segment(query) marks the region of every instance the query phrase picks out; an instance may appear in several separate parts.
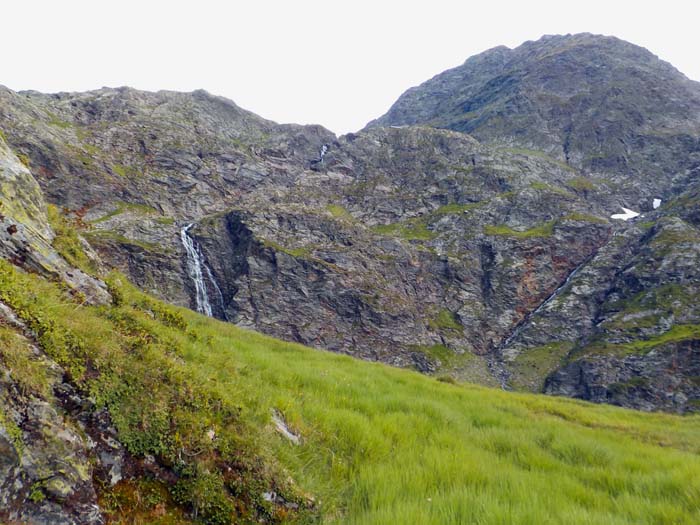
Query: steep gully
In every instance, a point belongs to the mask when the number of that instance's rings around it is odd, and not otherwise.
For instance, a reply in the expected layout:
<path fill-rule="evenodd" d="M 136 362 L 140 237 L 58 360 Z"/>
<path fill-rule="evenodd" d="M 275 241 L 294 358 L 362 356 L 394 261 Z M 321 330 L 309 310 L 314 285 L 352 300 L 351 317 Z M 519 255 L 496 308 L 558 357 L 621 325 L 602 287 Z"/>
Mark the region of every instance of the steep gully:
<path fill-rule="evenodd" d="M 593 251 L 567 275 L 564 281 L 535 309 L 529 313 L 515 326 L 513 330 L 498 346 L 491 354 L 488 365 L 491 372 L 500 383 L 502 389 L 507 390 L 511 389 L 508 385 L 509 374 L 503 365 L 503 361 L 501 357 L 502 351 L 518 338 L 521 333 L 529 326 L 531 321 L 536 315 L 542 311 L 566 290 L 571 282 L 582 269 L 590 263 L 600 250 L 609 244 L 615 234 L 609 236 L 605 242 Z"/>

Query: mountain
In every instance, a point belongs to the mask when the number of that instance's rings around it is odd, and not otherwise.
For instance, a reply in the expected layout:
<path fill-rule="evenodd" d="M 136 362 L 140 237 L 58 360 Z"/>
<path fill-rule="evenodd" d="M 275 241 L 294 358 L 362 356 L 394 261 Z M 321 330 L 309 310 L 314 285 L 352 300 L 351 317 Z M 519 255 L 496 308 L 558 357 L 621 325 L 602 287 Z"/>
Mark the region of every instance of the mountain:
<path fill-rule="evenodd" d="M 28 163 L 47 199 L 74 221 L 107 266 L 121 270 L 139 287 L 162 298 L 283 339 L 465 381 L 577 397 L 650 410 L 693 411 L 698 409 L 697 356 L 697 189 L 700 128 L 698 85 L 639 47 L 608 37 L 578 35 L 544 38 L 512 50 L 497 47 L 403 95 L 389 113 L 359 133 L 338 137 L 318 126 L 277 125 L 240 108 L 234 102 L 205 93 L 142 92 L 127 88 L 50 95 L 0 90 L 0 124 L 10 145 Z M 624 207 L 643 213 L 645 217 L 627 222 L 610 218 Z"/>
<path fill-rule="evenodd" d="M 417 125 L 426 125 L 468 133 L 483 142 L 537 149 L 593 176 L 602 175 L 639 199 L 671 195 L 689 181 L 698 168 L 698 135 L 700 131 L 700 83 L 692 81 L 645 49 L 612 37 L 580 34 L 561 36 L 547 36 L 512 49 L 498 47 L 468 59 L 463 65 L 440 74 L 403 94 L 384 116 L 370 123 L 367 127 Z"/>
<path fill-rule="evenodd" d="M 574 34 L 490 51 L 406 94 L 389 114 L 363 131 L 339 137 L 318 126 L 278 125 L 204 91 L 151 93 L 125 88 L 48 95 L 0 88 L 0 523 L 99 525 L 104 523 L 205 524 L 246 523 L 698 523 L 700 388 L 700 196 L 697 85 L 640 48 L 606 37 Z M 581 401 L 684 414 L 651 414 Z M 302 347 L 296 342 L 358 358 Z"/>
<path fill-rule="evenodd" d="M 463 65 L 443 73 L 403 94 L 387 113 L 367 127 L 427 125 L 469 133 L 484 143 L 510 145 L 541 150 L 583 173 L 588 181 L 602 179 L 635 210 L 648 211 L 654 199 L 671 199 L 652 220 L 614 233 L 618 238 L 595 255 L 568 284 L 568 289 L 528 317 L 528 324 L 519 327 L 500 351 L 505 360 L 537 368 L 540 358 L 566 359 L 562 369 L 546 379 L 545 391 L 601 401 L 626 403 L 619 398 L 635 397 L 634 406 L 648 408 L 675 403 L 667 400 L 680 395 L 677 368 L 696 371 L 697 353 L 697 246 L 697 190 L 700 173 L 700 86 L 646 50 L 615 38 L 585 34 L 545 37 L 512 50 L 502 46 L 468 59 Z M 664 370 L 655 379 L 651 369 Z M 654 389 L 659 396 L 648 399 Z"/>

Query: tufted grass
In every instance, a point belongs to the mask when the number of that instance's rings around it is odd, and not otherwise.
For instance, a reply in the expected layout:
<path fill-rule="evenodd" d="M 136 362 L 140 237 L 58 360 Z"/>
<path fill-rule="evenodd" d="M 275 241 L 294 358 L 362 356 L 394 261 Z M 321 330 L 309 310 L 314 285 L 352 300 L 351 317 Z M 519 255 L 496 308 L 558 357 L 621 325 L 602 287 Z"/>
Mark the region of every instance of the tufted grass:
<path fill-rule="evenodd" d="M 467 384 L 453 385 L 420 374 L 287 343 L 154 301 L 115 276 L 110 279 L 117 303 L 106 307 L 80 307 L 54 284 L 19 272 L 2 263 L 0 296 L 37 328 L 42 345 L 65 366 L 75 382 L 90 391 L 98 403 L 109 408 L 120 435 L 134 453 L 176 458 L 178 450 L 203 450 L 258 465 L 251 457 L 261 458 L 267 468 L 250 468 L 242 484 L 225 488 L 205 454 L 181 474 L 189 481 L 172 492 L 183 505 L 214 509 L 204 517 L 211 523 L 224 523 L 221 518 L 234 507 L 225 498 L 211 502 L 208 496 L 244 488 L 250 508 L 265 504 L 256 496 L 288 473 L 302 490 L 315 496 L 319 516 L 274 514 L 278 522 L 366 525 L 399 524 L 691 524 L 700 522 L 700 418 L 652 414 L 537 395 L 512 393 Z M 302 435 L 302 444 L 296 447 L 275 431 L 270 416 L 272 408 L 282 414 L 292 431 Z M 208 429 L 215 429 L 218 438 L 211 444 L 205 436 Z M 199 483 L 197 491 L 186 492 L 191 481 Z"/>
<path fill-rule="evenodd" d="M 412 372 L 364 362 L 278 341 L 182 310 L 191 330 L 211 338 L 213 351 L 189 345 L 183 355 L 189 366 L 240 403 L 250 428 L 269 429 L 269 411 L 273 407 L 282 413 L 292 429 L 303 436 L 303 446 L 295 447 L 273 432 L 260 432 L 258 442 L 269 457 L 285 466 L 304 489 L 318 496 L 326 523 L 358 524 L 573 523 L 625 524 L 694 523 L 700 521 L 700 418 L 643 413 L 571 400 L 505 392 L 471 385 L 449 385 Z"/>

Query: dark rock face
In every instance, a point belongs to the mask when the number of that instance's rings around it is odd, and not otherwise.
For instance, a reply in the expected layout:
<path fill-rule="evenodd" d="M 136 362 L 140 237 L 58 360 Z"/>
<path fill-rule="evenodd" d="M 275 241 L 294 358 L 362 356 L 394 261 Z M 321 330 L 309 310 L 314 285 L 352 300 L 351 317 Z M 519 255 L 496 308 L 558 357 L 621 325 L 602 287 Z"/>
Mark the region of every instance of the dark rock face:
<path fill-rule="evenodd" d="M 318 126 L 276 125 L 208 93 L 147 93 L 124 88 L 77 94 L 47 95 L 0 90 L 0 125 L 14 150 L 25 157 L 48 200 L 69 209 L 87 225 L 85 236 L 107 263 L 123 271 L 139 286 L 174 303 L 195 307 L 195 291 L 180 233 L 185 225 L 201 252 L 204 286 L 210 297 L 222 297 L 211 309 L 215 316 L 280 337 L 351 355 L 483 383 L 572 396 L 646 409 L 698 410 L 692 363 L 697 337 L 697 277 L 698 177 L 700 173 L 700 87 L 641 48 L 610 38 L 578 35 L 531 41 L 514 50 L 495 48 L 407 92 L 386 115 L 361 132 L 338 138 Z M 629 222 L 609 219 L 623 205 L 646 215 Z"/>
<path fill-rule="evenodd" d="M 562 395 L 645 410 L 662 410 L 677 411 L 696 410 L 692 403 L 700 394 L 700 387 L 695 379 L 700 371 L 700 345 L 697 340 L 659 345 L 654 349 L 642 355 L 632 354 L 624 356 L 593 356 L 587 359 L 579 359 L 568 363 L 547 378 L 544 391 L 550 394 Z"/>

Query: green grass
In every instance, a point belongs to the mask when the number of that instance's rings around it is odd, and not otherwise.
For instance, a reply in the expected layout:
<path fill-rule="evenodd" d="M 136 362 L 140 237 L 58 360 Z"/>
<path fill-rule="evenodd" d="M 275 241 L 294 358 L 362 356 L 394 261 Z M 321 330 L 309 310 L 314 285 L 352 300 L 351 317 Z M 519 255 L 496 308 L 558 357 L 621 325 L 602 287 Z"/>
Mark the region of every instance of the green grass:
<path fill-rule="evenodd" d="M 428 357 L 440 361 L 440 366 L 439 371 L 450 371 L 456 367 L 463 365 L 468 361 L 474 359 L 474 355 L 470 353 L 458 354 L 453 350 L 441 344 L 436 344 L 428 346 L 416 346 L 415 350 L 420 352 Z M 446 377 L 444 375 L 437 377 Z"/>
<path fill-rule="evenodd" d="M 19 455 L 21 456 L 24 450 L 24 444 L 22 440 L 22 431 L 12 419 L 3 411 L 2 405 L 0 402 L 0 425 L 5 431 L 9 437 Z M 2 401 L 1 397 L 0 401 Z"/>
<path fill-rule="evenodd" d="M 0 260 L 0 299 L 11 307 L 27 324 L 42 349 L 65 369 L 67 378 L 99 407 L 108 409 L 120 441 L 131 454 L 140 457 L 150 454 L 173 466 L 180 480 L 171 487 L 173 502 L 191 508 L 208 524 L 223 524 L 235 519 L 247 523 L 263 519 L 270 521 L 278 512 L 262 499 L 262 491 L 275 487 L 291 501 L 304 505 L 303 495 L 287 481 L 270 460 L 266 462 L 255 441 L 256 434 L 240 416 L 240 403 L 182 360 L 188 351 L 206 352 L 212 350 L 212 335 L 196 333 L 179 311 L 152 300 L 122 284 L 120 276 L 114 276 L 110 284 L 115 304 L 105 307 L 84 307 L 59 285 L 18 271 L 4 260 Z M 42 384 L 41 367 L 25 368 L 22 376 L 15 379 L 21 384 Z M 219 437 L 213 441 L 206 433 L 213 429 Z M 293 514 L 300 519 L 304 510 Z"/>
<path fill-rule="evenodd" d="M 43 349 L 64 366 L 72 382 L 109 410 L 120 439 L 135 456 L 153 454 L 175 464 L 178 457 L 186 461 L 176 469 L 181 477 L 169 497 L 193 509 L 208 523 L 265 519 L 283 522 L 317 523 L 309 513 L 282 513 L 266 506 L 260 494 L 273 484 L 294 501 L 303 501 L 303 492 L 313 494 L 323 523 L 359 525 L 396 524 L 666 524 L 692 524 L 700 522 L 700 418 L 645 413 L 544 396 L 510 393 L 478 386 L 448 384 L 420 374 L 289 344 L 153 300 L 114 276 L 110 280 L 115 302 L 111 307 L 79 307 L 59 285 L 18 271 L 0 260 L 0 299 L 7 303 L 30 325 Z M 292 445 L 275 431 L 270 419 L 271 408 L 281 412 L 292 429 L 303 437 L 301 446 Z M 206 437 L 209 428 L 217 432 L 214 442 Z M 296 484 L 284 485 L 288 474 Z"/>
<path fill-rule="evenodd" d="M 679 324 L 673 326 L 667 331 L 657 336 L 645 339 L 634 339 L 627 343 L 600 343 L 594 342 L 589 346 L 583 348 L 579 353 L 588 354 L 611 354 L 624 355 L 638 353 L 645 353 L 653 349 L 659 348 L 666 344 L 694 340 L 700 340 L 700 325 L 684 324 L 686 325 Z"/>
<path fill-rule="evenodd" d="M 657 233 L 651 240 L 651 246 L 661 250 L 665 247 L 674 246 L 681 244 L 696 243 L 700 240 L 700 236 L 695 229 L 689 227 L 683 230 L 678 230 L 664 229 Z"/>
<path fill-rule="evenodd" d="M 73 128 L 74 123 L 63 120 L 55 114 L 47 111 L 47 116 L 49 117 L 48 122 L 49 125 L 63 129 Z"/>
<path fill-rule="evenodd" d="M 508 153 L 516 155 L 520 155 L 539 158 L 547 161 L 554 164 L 567 171 L 576 172 L 574 168 L 564 162 L 554 158 L 547 154 L 541 151 L 522 148 L 500 148 L 500 150 Z"/>
<path fill-rule="evenodd" d="M 524 239 L 529 238 L 548 237 L 552 235 L 556 221 L 550 221 L 523 231 L 514 230 L 508 226 L 502 225 L 487 225 L 483 228 L 486 235 L 503 236 Z"/>
<path fill-rule="evenodd" d="M 523 350 L 507 367 L 514 372 L 511 382 L 511 386 L 518 390 L 541 392 L 544 386 L 544 381 L 548 375 L 561 365 L 568 353 L 573 347 L 573 343 L 565 342 L 555 342 L 542 346 Z"/>
<path fill-rule="evenodd" d="M 340 219 L 345 219 L 352 220 L 352 215 L 342 206 L 335 204 L 330 204 L 326 206 L 326 210 L 335 218 Z"/>
<path fill-rule="evenodd" d="M 371 228 L 373 232 L 383 235 L 402 238 L 406 240 L 427 241 L 431 240 L 437 237 L 437 233 L 428 229 L 425 219 L 419 217 L 399 223 L 392 223 L 384 225 L 377 225 Z"/>
<path fill-rule="evenodd" d="M 135 168 L 117 163 L 112 165 L 112 171 L 119 176 L 123 178 L 132 177 L 138 175 L 138 171 Z"/>
<path fill-rule="evenodd" d="M 53 205 L 47 205 L 47 216 L 50 224 L 55 234 L 53 245 L 57 252 L 72 265 L 88 273 L 94 273 L 96 270 L 95 262 L 86 256 L 77 233 L 75 224 L 65 217 L 57 207 Z"/>
<path fill-rule="evenodd" d="M 594 407 L 570 401 L 504 393 L 484 388 L 444 384 L 409 372 L 364 363 L 268 339 L 186 313 L 196 332 L 210 335 L 217 353 L 192 348 L 184 354 L 186 361 L 240 400 L 251 426 L 266 426 L 270 407 L 276 407 L 306 440 L 298 449 L 271 434 L 260 440 L 294 474 L 304 488 L 318 495 L 328 518 L 343 510 L 334 522 L 364 524 L 399 523 L 636 523 L 693 522 L 700 517 L 699 440 L 700 420 L 659 415 L 650 416 L 608 407 Z"/>
<path fill-rule="evenodd" d="M 428 324 L 435 330 L 441 330 L 461 332 L 463 331 L 463 327 L 456 315 L 448 309 L 441 309 L 435 317 L 434 319 L 429 320 Z"/>
<path fill-rule="evenodd" d="M 606 323 L 608 330 L 622 331 L 627 333 L 632 337 L 638 337 L 640 329 L 656 327 L 663 317 L 683 318 L 697 306 L 697 293 L 692 287 L 684 286 L 674 283 L 670 283 L 640 292 L 628 298 L 622 299 L 610 304 L 610 308 L 617 311 Z"/>
<path fill-rule="evenodd" d="M 565 198 L 570 199 L 576 198 L 575 196 L 569 192 L 561 188 L 544 183 L 536 181 L 531 183 L 531 187 L 536 190 L 556 194 Z"/>
<path fill-rule="evenodd" d="M 45 366 L 40 360 L 32 356 L 28 341 L 9 327 L 0 325 L 0 361 L 18 387 L 22 394 L 27 395 L 31 394 L 41 398 L 46 398 L 50 393 L 50 380 Z"/>
<path fill-rule="evenodd" d="M 97 230 L 93 231 L 84 232 L 84 237 L 92 243 L 116 242 L 116 243 L 124 245 L 129 245 L 138 247 L 145 251 L 161 253 L 166 253 L 166 249 L 162 246 L 158 244 L 129 238 L 116 232 L 107 230 Z"/>
<path fill-rule="evenodd" d="M 15 154 L 20 161 L 27 169 L 31 169 L 30 160 L 30 159 L 26 154 L 19 152 Z"/>
<path fill-rule="evenodd" d="M 595 183 L 591 180 L 585 177 L 576 177 L 567 181 L 567 185 L 573 189 L 577 191 L 595 191 L 596 187 Z"/>
<path fill-rule="evenodd" d="M 588 214 L 575 212 L 562 217 L 563 220 L 569 220 L 579 222 L 584 222 L 596 224 L 610 224 L 607 220 L 603 218 Z"/>
<path fill-rule="evenodd" d="M 138 215 L 151 215 L 160 213 L 156 209 L 148 205 L 135 203 L 129 203 L 120 201 L 116 201 L 116 208 L 103 216 L 91 221 L 92 224 L 97 224 L 105 222 L 114 217 L 122 214 L 128 212 Z M 162 220 L 167 220 L 166 224 L 172 224 L 175 219 L 164 217 Z M 156 219 L 159 223 L 161 219 L 157 219 Z"/>
<path fill-rule="evenodd" d="M 262 239 L 263 245 L 274 250 L 278 252 L 284 253 L 293 257 L 305 259 L 310 258 L 313 252 L 313 248 L 310 246 L 305 246 L 301 247 L 293 248 L 286 247 L 272 241 Z"/>
<path fill-rule="evenodd" d="M 457 203 L 447 204 L 439 207 L 434 213 L 438 215 L 457 214 L 463 213 L 477 208 L 484 205 L 484 202 L 474 202 L 476 203 L 460 204 Z"/>

